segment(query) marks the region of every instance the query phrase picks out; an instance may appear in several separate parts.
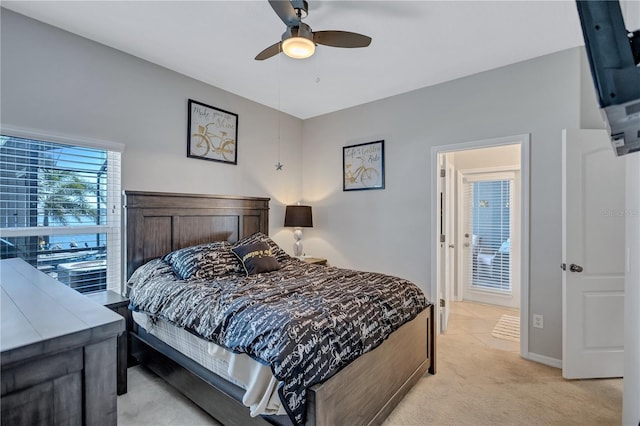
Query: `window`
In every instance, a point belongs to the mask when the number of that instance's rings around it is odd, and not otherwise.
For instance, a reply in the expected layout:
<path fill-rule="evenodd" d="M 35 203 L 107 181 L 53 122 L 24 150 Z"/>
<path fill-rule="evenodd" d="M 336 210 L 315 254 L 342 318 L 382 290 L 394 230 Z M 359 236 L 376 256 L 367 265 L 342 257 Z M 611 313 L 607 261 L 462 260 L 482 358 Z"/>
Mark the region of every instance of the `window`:
<path fill-rule="evenodd" d="M 472 289 L 476 289 L 506 292 L 512 292 L 511 271 L 511 233 L 513 220 L 511 207 L 513 202 L 512 190 L 514 179 L 512 174 L 485 173 L 474 176 L 466 176 L 464 182 L 465 199 L 464 203 L 465 219 L 465 232 L 471 235 L 471 250 L 467 259 L 468 265 L 467 269 L 468 273 L 467 281 Z"/>
<path fill-rule="evenodd" d="M 20 257 L 35 267 L 80 292 L 89 292 L 110 289 L 120 292 L 120 246 L 120 150 L 89 147 L 81 142 L 73 144 L 2 135 L 0 139 L 0 255 L 1 259 Z"/>

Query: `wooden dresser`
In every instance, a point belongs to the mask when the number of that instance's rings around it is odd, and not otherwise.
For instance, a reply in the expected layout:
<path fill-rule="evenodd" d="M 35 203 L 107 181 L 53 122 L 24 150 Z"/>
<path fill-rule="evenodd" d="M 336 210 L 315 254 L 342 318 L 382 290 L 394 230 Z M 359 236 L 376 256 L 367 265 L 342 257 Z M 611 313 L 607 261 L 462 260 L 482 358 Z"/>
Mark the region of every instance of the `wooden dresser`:
<path fill-rule="evenodd" d="M 20 259 L 0 260 L 1 310 L 0 340 L 1 382 L 1 425 L 49 425 L 58 424 L 115 425 L 117 421 L 116 378 L 116 337 L 125 330 L 125 321 L 122 317 L 34 268 Z"/>

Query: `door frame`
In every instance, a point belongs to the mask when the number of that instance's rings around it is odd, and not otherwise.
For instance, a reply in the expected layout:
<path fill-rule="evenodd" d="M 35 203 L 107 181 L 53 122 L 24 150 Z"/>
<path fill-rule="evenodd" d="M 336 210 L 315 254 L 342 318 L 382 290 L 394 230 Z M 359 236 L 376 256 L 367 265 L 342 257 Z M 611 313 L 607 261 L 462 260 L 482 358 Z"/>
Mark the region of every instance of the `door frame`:
<path fill-rule="evenodd" d="M 520 161 L 521 173 L 520 178 L 520 204 L 521 220 L 520 224 L 521 244 L 520 250 L 521 258 L 520 283 L 521 287 L 520 320 L 520 355 L 528 360 L 529 310 L 529 221 L 530 173 L 530 134 L 517 135 L 443 145 L 433 146 L 431 152 L 430 170 L 431 202 L 430 210 L 431 214 L 430 232 L 431 238 L 431 276 L 430 297 L 432 302 L 439 306 L 439 300 L 438 263 L 439 235 L 437 231 L 437 221 L 439 204 L 438 183 L 440 177 L 438 155 L 451 152 L 518 144 L 521 148 Z M 440 327 L 439 311 L 435 318 L 435 328 L 439 334 Z"/>

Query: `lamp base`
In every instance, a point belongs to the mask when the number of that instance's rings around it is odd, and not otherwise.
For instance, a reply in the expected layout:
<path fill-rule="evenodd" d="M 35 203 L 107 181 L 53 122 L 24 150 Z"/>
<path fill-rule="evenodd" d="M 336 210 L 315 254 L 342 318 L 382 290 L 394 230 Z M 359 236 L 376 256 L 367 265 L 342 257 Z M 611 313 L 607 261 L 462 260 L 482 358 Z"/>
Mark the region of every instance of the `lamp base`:
<path fill-rule="evenodd" d="M 303 245 L 301 241 L 302 235 L 302 231 L 300 228 L 296 228 L 294 232 L 295 243 L 294 243 L 293 247 L 294 257 L 298 257 L 302 256 L 303 252 Z"/>

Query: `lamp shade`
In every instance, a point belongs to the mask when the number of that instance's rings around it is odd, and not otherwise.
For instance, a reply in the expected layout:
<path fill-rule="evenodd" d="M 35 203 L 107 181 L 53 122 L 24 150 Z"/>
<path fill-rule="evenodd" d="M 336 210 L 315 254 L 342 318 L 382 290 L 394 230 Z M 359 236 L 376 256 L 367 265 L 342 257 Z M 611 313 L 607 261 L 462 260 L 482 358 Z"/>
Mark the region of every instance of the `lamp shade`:
<path fill-rule="evenodd" d="M 292 205 L 290 206 L 286 206 L 284 225 L 286 227 L 313 227 L 312 215 L 312 211 L 311 206 L 297 205 Z"/>

